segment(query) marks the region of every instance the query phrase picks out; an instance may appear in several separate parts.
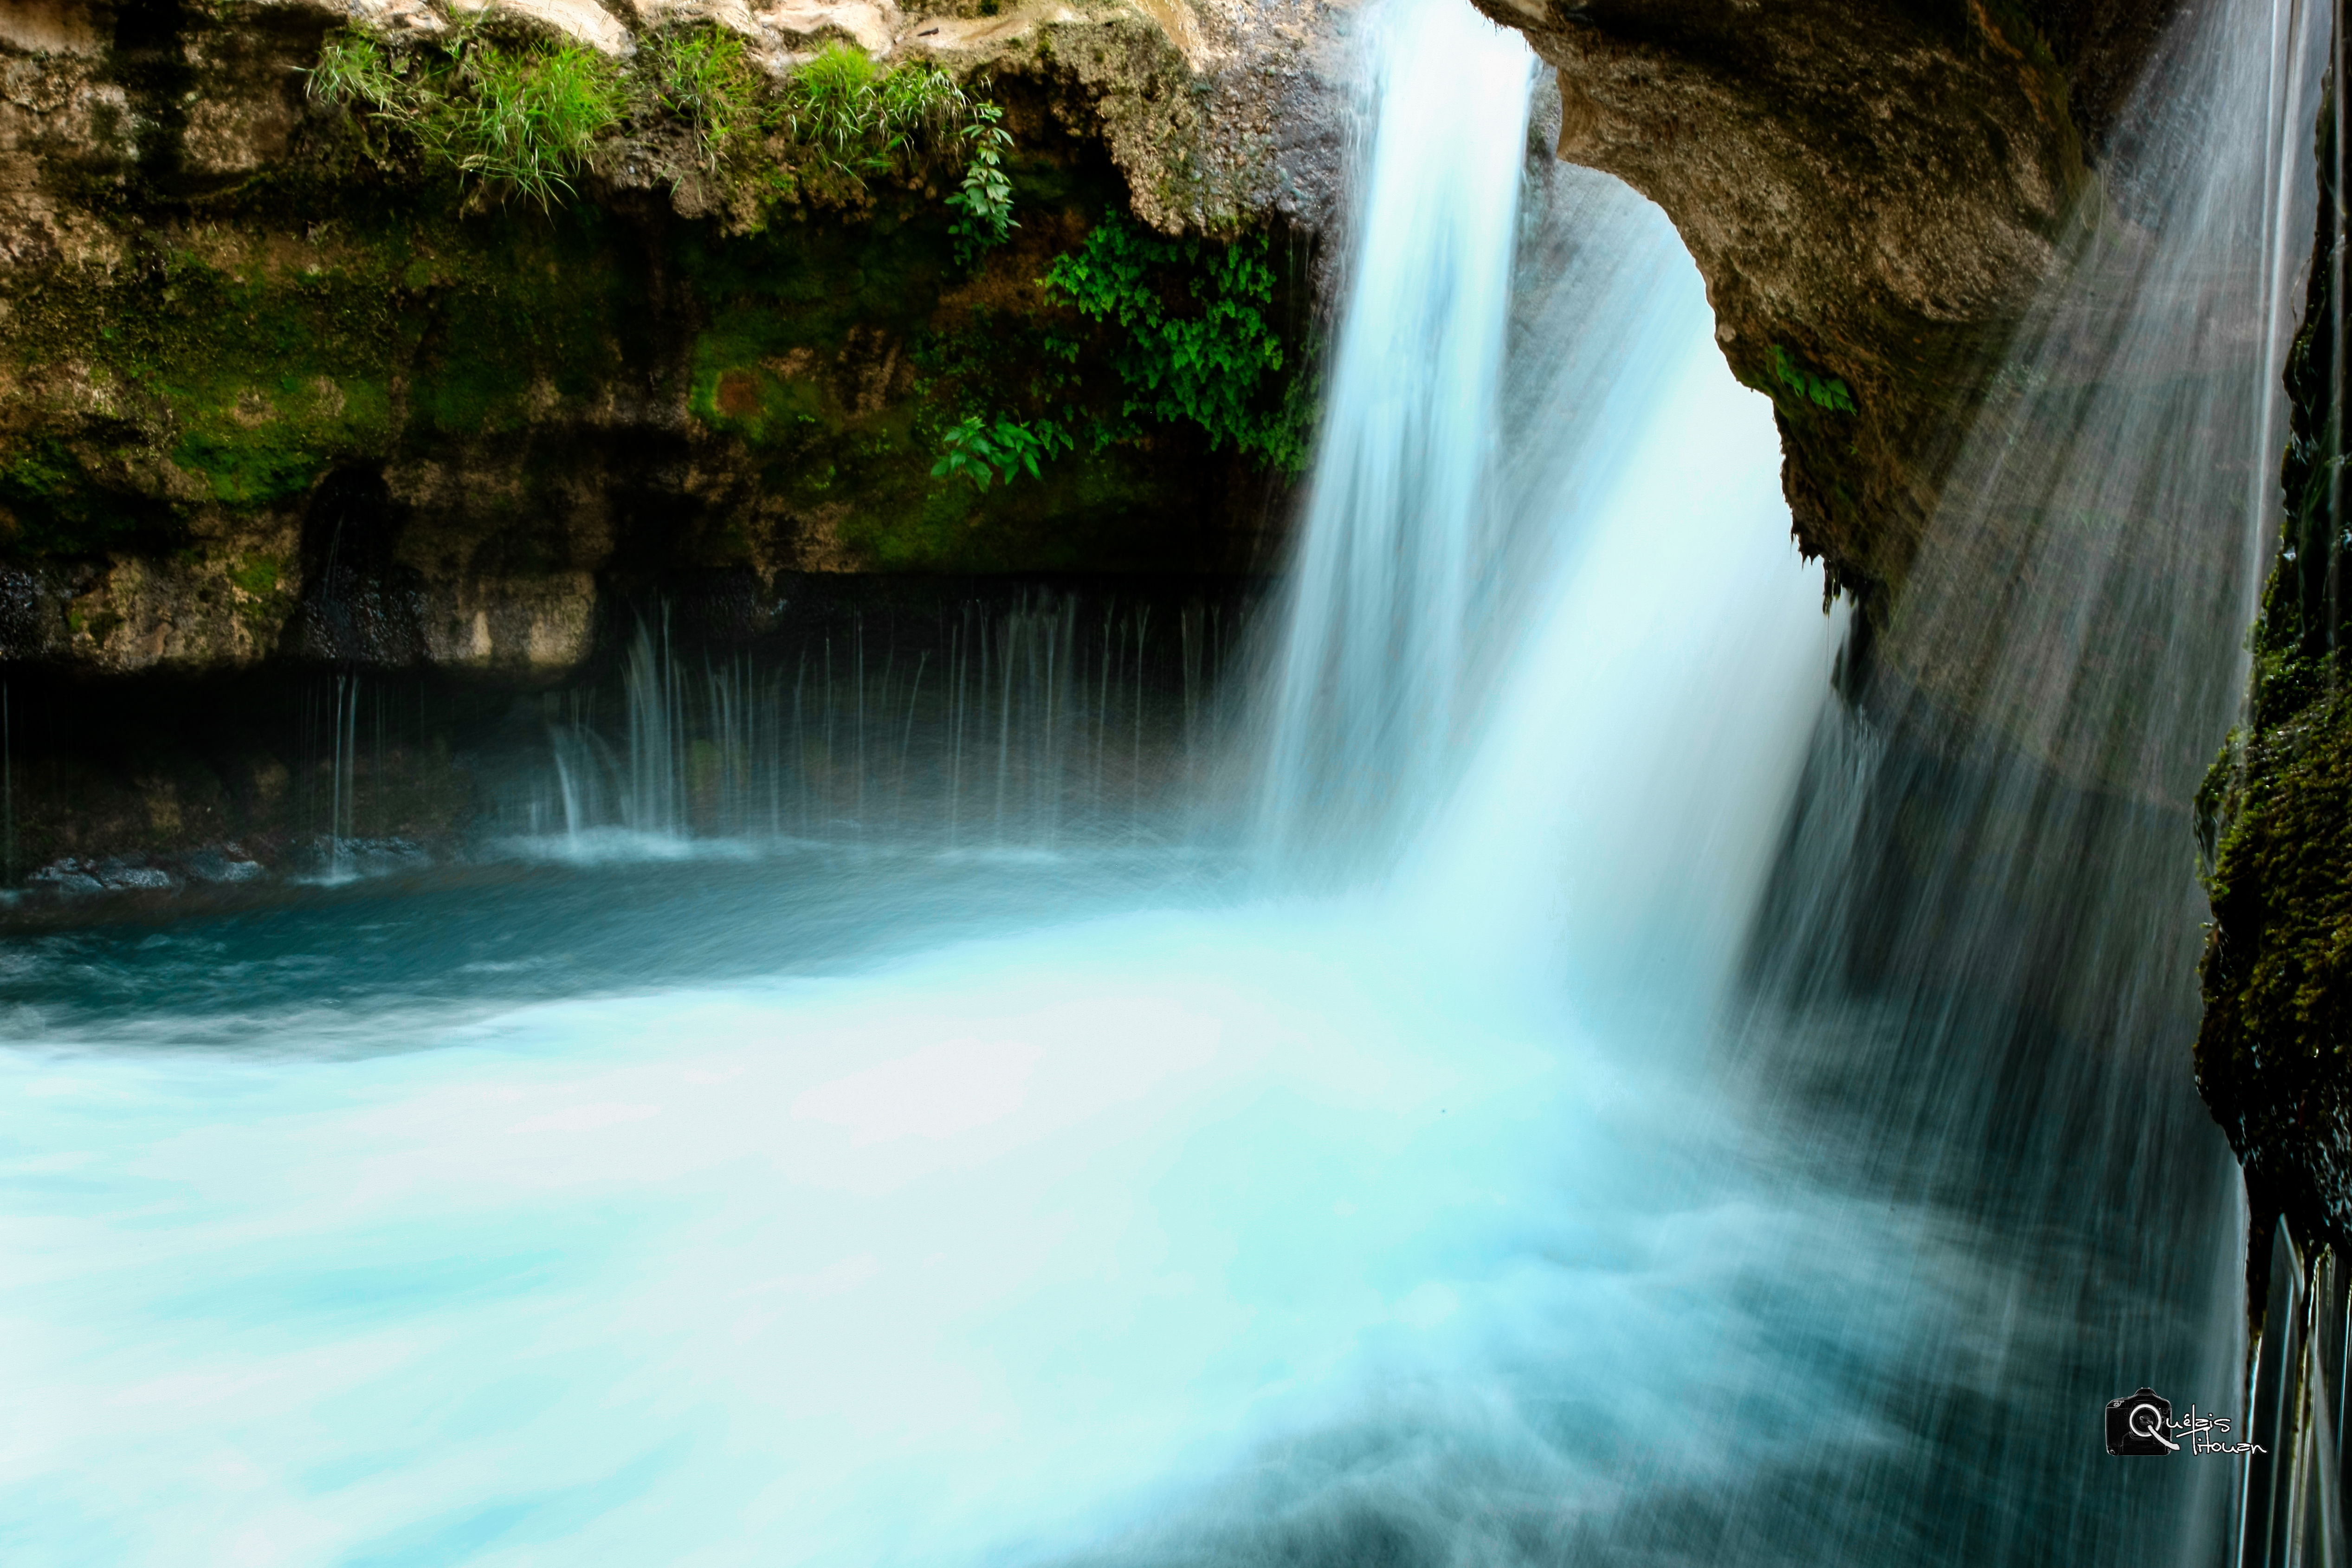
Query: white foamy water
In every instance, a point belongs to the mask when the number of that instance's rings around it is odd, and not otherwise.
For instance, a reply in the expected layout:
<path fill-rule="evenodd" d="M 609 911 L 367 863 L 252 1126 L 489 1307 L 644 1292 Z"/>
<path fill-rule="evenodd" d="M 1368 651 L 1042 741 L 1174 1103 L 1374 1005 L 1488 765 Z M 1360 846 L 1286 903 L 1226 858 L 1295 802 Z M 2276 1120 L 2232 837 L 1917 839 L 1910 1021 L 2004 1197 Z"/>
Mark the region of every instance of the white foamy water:
<path fill-rule="evenodd" d="M 540 1007 L 399 1042 L 432 1049 L 338 1063 L 11 1053 L 4 1371 L 16 1407 L 0 1534 L 28 1563 L 968 1562 L 1054 1555 L 1178 1519 L 1230 1523 L 1236 1472 L 1303 1505 L 1374 1478 L 1296 1459 L 1298 1445 L 1353 1437 L 1444 1486 L 1535 1463 L 1545 1511 L 1605 1510 L 1630 1446 L 1696 1479 L 1733 1464 L 1730 1431 L 1688 1426 L 1680 1412 L 1775 1352 L 1740 1280 L 1768 1256 L 1853 1242 L 1832 1209 L 1763 1209 L 1719 1170 L 1729 1134 L 1671 1081 L 1612 1059 L 1558 1009 L 1466 985 L 1380 915 L 1271 907 L 1137 916 L 942 954 L 862 977 Z M 1836 1403 L 1801 1357 L 1772 1371 L 1776 1419 L 1814 1424 Z M 1590 1406 L 1582 1446 L 1561 1447 L 1550 1405 Z"/>

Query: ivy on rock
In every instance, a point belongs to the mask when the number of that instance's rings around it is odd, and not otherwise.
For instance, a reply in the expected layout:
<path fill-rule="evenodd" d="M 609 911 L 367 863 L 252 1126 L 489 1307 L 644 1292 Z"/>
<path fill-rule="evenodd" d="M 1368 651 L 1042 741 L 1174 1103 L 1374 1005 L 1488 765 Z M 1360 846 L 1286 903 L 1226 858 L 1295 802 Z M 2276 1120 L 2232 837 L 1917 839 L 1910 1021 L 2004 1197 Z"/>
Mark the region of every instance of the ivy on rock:
<path fill-rule="evenodd" d="M 1211 451 L 1232 449 L 1261 468 L 1293 476 L 1305 468 L 1311 417 L 1311 393 L 1276 321 L 1276 276 L 1262 233 L 1231 242 L 1159 236 L 1112 209 L 1074 250 L 1057 256 L 1035 284 L 1044 308 L 1005 331 L 992 351 L 935 351 L 933 390 L 960 408 L 960 420 L 944 429 L 935 476 L 961 476 L 978 486 L 1040 473 L 1040 462 L 1077 450 L 1081 434 L 1089 452 L 1149 440 L 1155 430 L 1190 428 L 1205 436 Z M 1026 384 L 1009 388 L 990 368 L 999 361 L 1030 366 Z"/>
<path fill-rule="evenodd" d="M 1002 110 L 992 103 L 976 108 L 971 122 L 963 127 L 961 134 L 969 148 L 969 159 L 961 188 L 945 200 L 963 214 L 952 227 L 960 260 L 970 267 L 984 250 L 1003 245 L 1017 224 L 1012 219 L 1013 186 L 1002 165 L 1013 140 L 1001 125 Z"/>
<path fill-rule="evenodd" d="M 1263 234 L 1225 245 L 1198 238 L 1172 239 L 1151 233 L 1111 211 L 1076 250 L 1058 257 L 1039 286 L 1107 329 L 1108 358 L 1127 389 L 1123 415 L 1198 425 L 1214 451 L 1229 444 L 1265 466 L 1294 474 L 1304 468 L 1308 422 L 1303 400 L 1277 380 L 1288 359 L 1282 340 L 1267 319 L 1276 283 Z"/>

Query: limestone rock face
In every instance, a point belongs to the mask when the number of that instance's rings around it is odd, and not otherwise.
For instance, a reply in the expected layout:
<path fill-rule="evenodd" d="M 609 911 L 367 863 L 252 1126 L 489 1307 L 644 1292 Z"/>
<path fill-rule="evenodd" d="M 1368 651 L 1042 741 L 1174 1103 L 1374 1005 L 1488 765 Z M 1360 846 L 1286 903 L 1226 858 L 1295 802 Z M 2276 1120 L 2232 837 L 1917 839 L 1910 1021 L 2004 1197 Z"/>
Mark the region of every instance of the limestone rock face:
<path fill-rule="evenodd" d="M 2003 339 L 2054 260 L 2065 225 L 2095 174 L 2109 124 L 2177 6 L 2172 0 L 1968 0 L 1938 6 L 1854 0 L 1477 0 L 1495 21 L 1520 29 L 1559 74 L 1561 158 L 1614 173 L 1658 203 L 1676 225 L 1707 283 L 1721 346 L 1736 375 L 1775 400 L 1786 450 L 1785 484 L 1801 546 L 1824 559 L 1833 584 L 1867 597 L 1899 585 L 1933 504 L 1952 440 L 1997 364 Z"/>
<path fill-rule="evenodd" d="M 949 7 L 867 0 L 16 0 L 0 12 L 0 653 L 110 674 L 244 665 L 275 656 L 552 680 L 588 656 L 615 597 L 686 579 L 761 582 L 791 571 L 1238 573 L 1266 565 L 1259 533 L 1281 484 L 1181 434 L 1126 432 L 1118 402 L 1043 361 L 1041 274 L 1115 210 L 1165 234 L 1226 239 L 1316 228 L 1335 204 L 1343 128 L 1324 56 L 1328 0 L 965 0 Z M 822 49 L 849 43 L 878 66 L 938 65 L 1004 111 L 1019 227 L 975 264 L 951 237 L 957 152 L 814 192 L 794 184 L 772 121 L 724 168 L 688 149 L 677 117 L 659 109 L 647 61 L 683 28 L 731 37 L 769 92 Z M 388 42 L 442 39 L 487 21 L 509 37 L 584 47 L 622 74 L 627 110 L 552 209 L 457 178 L 414 154 L 389 162 L 351 113 L 313 101 L 305 75 L 338 27 Z M 932 474 L 941 429 L 1001 386 L 1118 443 L 1088 442 L 1039 481 L 986 489 Z"/>
<path fill-rule="evenodd" d="M 1021 69 L 1051 85 L 1056 115 L 1072 130 L 1100 137 L 1129 182 L 1135 214 L 1167 233 L 1230 231 L 1274 214 L 1307 229 L 1328 225 L 1338 202 L 1346 138 L 1334 26 L 1357 0 L 1136 0 L 1136 4 L 1074 5 L 1064 0 L 1025 0 L 983 15 L 918 15 L 900 26 L 898 47 L 965 68 Z"/>

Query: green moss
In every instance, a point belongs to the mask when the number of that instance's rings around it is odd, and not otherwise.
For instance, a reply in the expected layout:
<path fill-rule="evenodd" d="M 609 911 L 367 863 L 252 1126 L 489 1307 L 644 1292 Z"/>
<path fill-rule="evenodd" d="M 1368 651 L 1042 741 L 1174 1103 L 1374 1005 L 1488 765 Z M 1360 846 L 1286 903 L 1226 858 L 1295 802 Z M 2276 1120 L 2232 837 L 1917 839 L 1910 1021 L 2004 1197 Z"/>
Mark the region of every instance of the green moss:
<path fill-rule="evenodd" d="M 324 473 L 328 460 L 323 454 L 299 447 L 221 441 L 194 434 L 183 440 L 172 452 L 173 462 L 204 475 L 215 498 L 235 504 L 263 502 L 302 494 Z"/>
<path fill-rule="evenodd" d="M 71 444 L 55 434 L 39 434 L 0 450 L 0 528 L 10 554 L 25 558 L 98 552 L 154 531 L 161 506 L 148 497 L 119 496 L 101 475 L 93 472 Z"/>
<path fill-rule="evenodd" d="M 284 579 L 284 562 L 272 555 L 259 554 L 231 559 L 225 570 L 228 580 L 245 595 L 236 605 L 236 613 L 257 641 L 264 641 L 273 635 L 292 606 L 293 593 Z"/>
<path fill-rule="evenodd" d="M 2343 1076 L 2352 1041 L 2352 699 L 2339 695 L 2312 705 L 2252 743 L 2243 759 L 2225 759 L 2207 801 L 2226 800 L 2227 826 L 2218 841 L 2209 885 L 2216 923 L 2206 962 L 2208 1014 L 2198 1049 L 2200 1078 L 2240 1088 L 2255 1126 L 2300 1103 L 2322 1076 Z M 2243 1093 L 2259 1075 L 2259 1094 Z M 2243 761 L 2234 780 L 2231 761 Z"/>
<path fill-rule="evenodd" d="M 276 593 L 281 580 L 282 563 L 273 557 L 260 555 L 240 559 L 230 565 L 226 573 L 231 582 L 247 593 L 257 597 L 265 597 Z"/>
<path fill-rule="evenodd" d="M 65 618 L 69 633 L 78 636 L 86 634 L 101 644 L 123 623 L 124 617 L 110 610 L 101 610 L 94 613 L 86 613 L 76 607 L 68 607 Z"/>
<path fill-rule="evenodd" d="M 124 530 L 154 525 L 160 497 L 136 493 L 132 477 L 151 452 L 195 476 L 208 498 L 241 507 L 273 504 L 305 492 L 338 454 L 382 445 L 394 423 L 390 381 L 402 326 L 376 267 L 275 272 L 257 259 L 244 276 L 178 242 L 168 239 L 142 256 L 142 265 L 106 274 L 52 274 L 20 319 L 30 322 L 7 346 L 21 382 L 38 382 L 62 366 L 81 365 L 121 411 L 105 431 L 103 459 L 82 442 L 68 462 L 53 436 L 0 453 L 0 468 L 13 472 L 12 512 L 44 514 L 47 536 L 27 541 L 37 553 L 104 546 Z"/>
<path fill-rule="evenodd" d="M 949 214 L 933 195 L 880 185 L 856 223 L 813 219 L 730 235 L 718 222 L 646 221 L 578 203 L 544 214 L 524 204 L 468 212 L 455 181 L 389 182 L 301 164 L 261 177 L 193 221 L 126 231 L 123 266 L 0 278 L 12 330 L 0 342 L 0 371 L 26 389 L 15 435 L 0 436 L 0 528 L 14 556 L 93 556 L 130 543 L 163 551 L 215 536 L 224 509 L 275 529 L 297 519 L 320 479 L 343 465 L 416 460 L 488 464 L 509 479 L 466 492 L 456 515 L 415 518 L 415 562 L 459 558 L 497 528 L 499 559 L 514 569 L 571 570 L 544 519 L 575 501 L 583 449 L 677 442 L 652 467 L 615 458 L 645 493 L 615 503 L 680 531 L 651 558 L 713 565 L 774 559 L 793 528 L 837 538 L 853 564 L 925 570 L 1097 570 L 1169 566 L 1195 546 L 1197 516 L 1225 473 L 1202 427 L 1163 423 L 1125 406 L 1139 396 L 1109 356 L 1128 338 L 1049 298 L 1035 283 L 1119 189 L 1108 166 L 1033 148 L 1015 162 L 1025 221 L 976 273 L 958 264 Z M 1110 450 L 1060 457 L 1017 497 L 933 475 L 942 434 L 988 399 L 1023 401 L 1022 419 L 1063 418 L 1073 431 L 1117 430 Z M 1180 319 L 1199 309 L 1181 266 L 1162 274 Z M 667 484 L 688 451 L 698 489 L 671 497 Z M 241 612 L 268 622 L 268 593 L 245 585 Z"/>
<path fill-rule="evenodd" d="M 745 363 L 729 355 L 699 356 L 688 402 L 694 415 L 713 429 L 737 434 L 758 447 L 801 446 L 814 429 L 824 427 L 828 433 L 839 429 L 839 415 L 813 382 L 780 372 L 764 362 Z"/>

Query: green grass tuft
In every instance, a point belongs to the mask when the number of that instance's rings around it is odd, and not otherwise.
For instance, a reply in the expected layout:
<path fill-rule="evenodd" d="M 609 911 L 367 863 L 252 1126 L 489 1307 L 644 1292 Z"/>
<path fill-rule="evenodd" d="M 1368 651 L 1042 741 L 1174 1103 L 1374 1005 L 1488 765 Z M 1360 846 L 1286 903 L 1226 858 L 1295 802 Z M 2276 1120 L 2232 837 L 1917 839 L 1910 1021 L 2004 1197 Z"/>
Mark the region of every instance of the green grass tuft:
<path fill-rule="evenodd" d="M 571 180 L 586 166 L 597 141 L 622 119 L 623 98 L 617 68 L 591 47 L 569 44 L 512 50 L 477 41 L 463 48 L 456 72 L 465 89 L 449 95 L 427 123 L 427 133 L 448 160 L 470 175 L 507 184 L 545 207 L 572 192 Z"/>
<path fill-rule="evenodd" d="M 355 28 L 330 37 L 309 78 L 308 89 L 316 100 L 353 110 L 366 136 L 369 122 L 410 135 L 430 155 L 477 179 L 515 191 L 546 207 L 571 192 L 572 180 L 586 167 L 597 141 L 621 123 L 625 101 L 618 67 L 595 50 L 568 42 L 501 43 L 474 20 L 430 45 L 397 51 Z M 383 158 L 383 150 L 368 138 L 370 154 Z"/>
<path fill-rule="evenodd" d="M 314 100 L 333 106 L 362 106 L 381 111 L 401 109 L 406 104 L 408 86 L 390 53 L 368 35 L 352 29 L 329 36 L 317 65 L 307 70 L 307 91 Z"/>
<path fill-rule="evenodd" d="M 693 132 L 696 162 L 713 175 L 733 162 L 764 201 L 810 199 L 822 205 L 865 206 L 869 178 L 890 173 L 918 183 L 928 161 L 961 147 L 970 165 L 956 202 L 987 244 L 1000 241 L 1010 224 L 1011 188 L 1000 167 L 1009 143 L 992 105 L 976 110 L 954 75 L 934 65 L 912 63 L 887 69 L 848 43 L 831 43 L 772 88 L 738 36 L 712 26 L 671 29 L 650 39 L 628 68 L 580 44 L 515 33 L 512 24 L 489 12 L 462 18 L 434 39 L 387 39 L 353 26 L 329 37 L 307 78 L 312 99 L 350 111 L 369 157 L 391 166 L 420 154 L 504 193 L 519 193 L 545 208 L 568 196 L 602 142 L 631 120 L 676 120 Z M 768 168 L 750 164 L 764 136 Z"/>
<path fill-rule="evenodd" d="M 759 124 L 759 82 L 741 37 L 716 27 L 668 33 L 657 37 L 646 51 L 661 108 L 693 127 L 699 140 L 704 167 L 715 171 Z"/>
<path fill-rule="evenodd" d="M 853 46 L 836 41 L 822 49 L 793 74 L 785 95 L 784 120 L 794 139 L 845 160 L 873 135 L 880 123 L 877 106 L 880 69 L 866 55 Z"/>
<path fill-rule="evenodd" d="M 887 71 L 852 45 L 837 42 L 824 47 L 795 71 L 782 89 L 779 115 L 781 125 L 802 156 L 797 161 L 862 189 L 866 177 L 908 167 L 950 135 L 971 110 L 964 90 L 949 72 L 932 66 L 911 64 Z"/>

